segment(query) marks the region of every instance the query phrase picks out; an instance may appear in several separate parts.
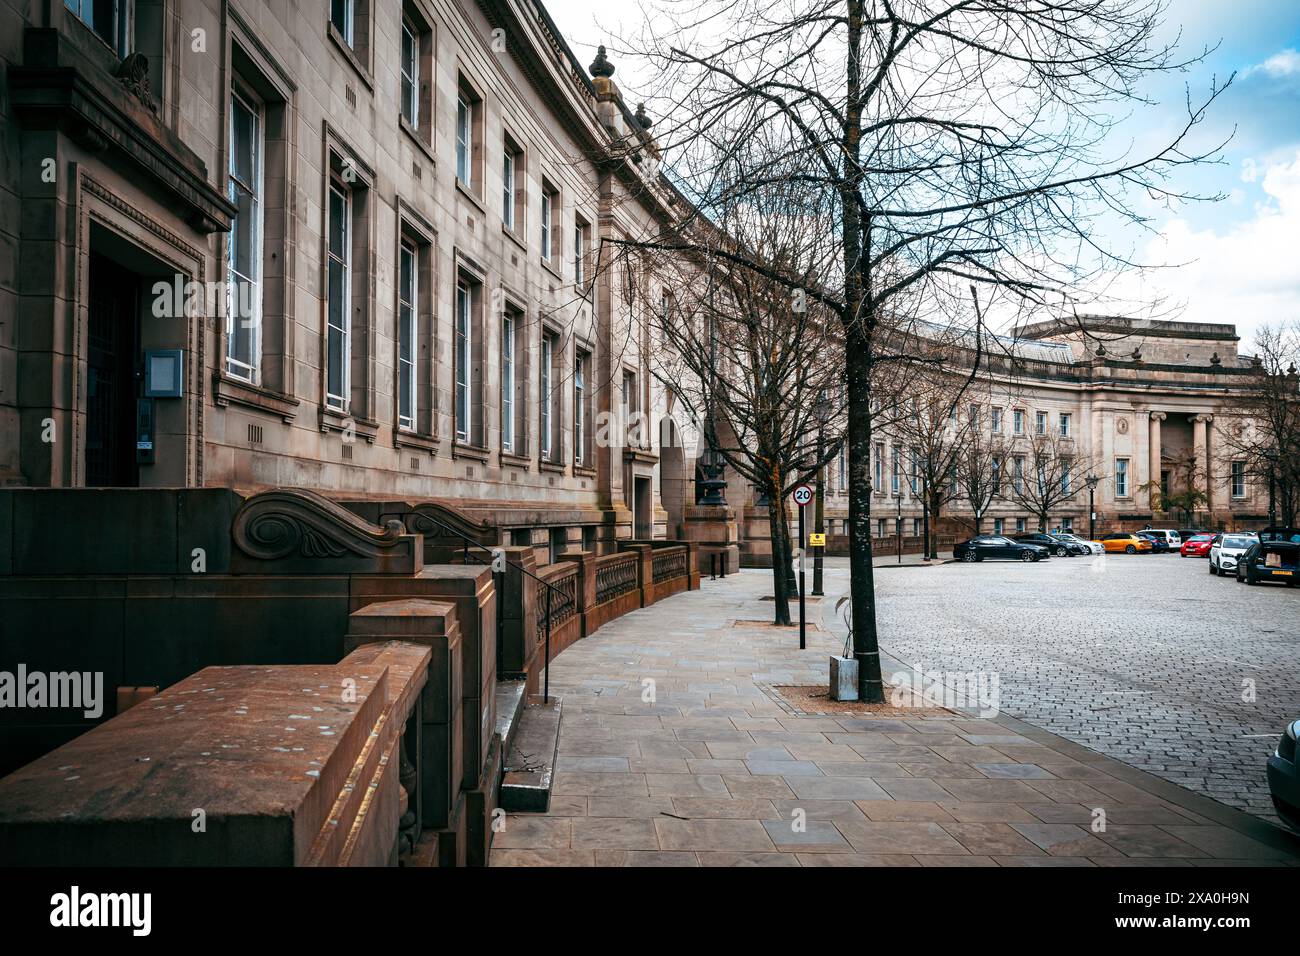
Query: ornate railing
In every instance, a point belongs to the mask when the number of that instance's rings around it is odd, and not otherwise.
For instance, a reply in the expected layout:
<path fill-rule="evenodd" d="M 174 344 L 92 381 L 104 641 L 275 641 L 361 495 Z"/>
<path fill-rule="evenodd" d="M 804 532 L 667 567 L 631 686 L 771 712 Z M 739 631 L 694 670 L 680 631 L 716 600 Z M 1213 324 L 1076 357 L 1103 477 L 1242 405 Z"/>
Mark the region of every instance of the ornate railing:
<path fill-rule="evenodd" d="M 552 633 L 574 617 L 578 610 L 578 597 L 577 590 L 579 569 L 576 564 L 566 562 L 550 570 L 541 572 L 536 587 L 537 629 L 537 641 L 546 639 L 548 620 Z"/>
<path fill-rule="evenodd" d="M 595 600 L 597 604 L 602 604 L 637 590 L 639 586 L 638 575 L 639 556 L 635 553 L 619 553 L 609 555 L 596 559 L 595 580 Z"/>
<path fill-rule="evenodd" d="M 657 549 L 653 555 L 652 582 L 657 584 L 688 575 L 687 561 L 688 553 L 686 548 L 681 546 Z"/>

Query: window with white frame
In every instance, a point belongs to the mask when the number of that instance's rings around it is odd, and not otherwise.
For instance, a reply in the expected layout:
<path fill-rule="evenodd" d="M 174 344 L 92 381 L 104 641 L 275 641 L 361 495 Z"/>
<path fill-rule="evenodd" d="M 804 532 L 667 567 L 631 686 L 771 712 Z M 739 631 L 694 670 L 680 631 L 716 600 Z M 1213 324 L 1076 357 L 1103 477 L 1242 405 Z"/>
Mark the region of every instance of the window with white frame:
<path fill-rule="evenodd" d="M 130 34 L 131 4 L 129 0 L 64 0 L 66 8 L 91 29 L 101 39 L 111 47 L 118 57 L 125 58 L 131 51 Z"/>
<path fill-rule="evenodd" d="M 994 518 L 994 534 L 1000 536 L 1004 534 L 1005 523 L 1003 518 Z"/>
<path fill-rule="evenodd" d="M 457 106 L 455 136 L 456 160 L 456 174 L 459 181 L 468 186 L 471 182 L 473 113 L 473 105 L 463 93 L 457 96 Z"/>
<path fill-rule="evenodd" d="M 1061 438 L 1071 438 L 1071 415 L 1068 413 L 1060 413 L 1059 418 L 1059 434 Z"/>
<path fill-rule="evenodd" d="M 502 339 L 501 378 L 501 436 L 502 450 L 508 453 L 515 453 L 516 442 L 515 421 L 516 357 L 516 337 L 518 333 L 519 316 L 515 310 L 508 307 L 503 314 L 501 331 Z"/>
<path fill-rule="evenodd" d="M 1038 435 L 1045 435 L 1047 428 L 1047 413 L 1043 411 L 1037 411 L 1035 421 L 1035 433 Z"/>
<path fill-rule="evenodd" d="M 349 397 L 351 354 L 350 346 L 351 280 L 352 257 L 351 248 L 351 194 L 343 185 L 333 179 L 328 187 L 327 320 L 326 402 L 328 406 L 340 411 L 347 411 Z"/>
<path fill-rule="evenodd" d="M 895 496 L 899 496 L 901 488 L 900 480 L 901 458 L 900 450 L 897 446 L 893 446 L 891 460 L 891 493 Z"/>
<path fill-rule="evenodd" d="M 1027 527 L 1025 518 L 1021 517 L 1016 519 L 1015 526 L 1016 533 L 1024 533 Z"/>
<path fill-rule="evenodd" d="M 558 234 L 560 207 L 558 190 L 544 180 L 541 195 L 540 237 L 541 255 L 544 262 L 557 264 L 555 246 Z"/>
<path fill-rule="evenodd" d="M 482 98 L 462 75 L 458 83 L 454 135 L 456 177 L 460 185 L 478 197 L 483 197 L 481 164 L 482 154 L 482 139 L 483 107 Z"/>
<path fill-rule="evenodd" d="M 876 537 L 881 538 L 886 537 L 886 530 L 885 519 L 881 518 L 878 518 L 876 528 Z"/>
<path fill-rule="evenodd" d="M 1231 496 L 1234 498 L 1244 498 L 1246 495 L 1245 466 L 1245 461 L 1233 461 L 1231 464 Z"/>
<path fill-rule="evenodd" d="M 502 186 L 502 221 L 506 229 L 516 234 L 523 227 L 525 188 L 524 152 L 510 136 L 506 135 L 503 141 Z"/>
<path fill-rule="evenodd" d="M 1013 411 L 1013 434 L 1018 435 L 1024 435 L 1025 414 L 1023 410 L 1017 409 Z"/>
<path fill-rule="evenodd" d="M 1002 476 L 1002 459 L 996 455 L 991 458 L 991 475 L 992 495 L 995 497 L 1000 496 L 1001 492 Z"/>
<path fill-rule="evenodd" d="M 994 433 L 1000 433 L 1002 430 L 1002 418 L 1003 410 L 998 407 L 991 408 L 991 431 Z"/>
<path fill-rule="evenodd" d="M 589 406 L 590 400 L 587 377 L 590 371 L 591 361 L 590 353 L 581 349 L 575 351 L 574 374 L 574 460 L 577 465 L 584 466 L 589 464 L 588 458 L 590 454 L 588 432 L 590 423 Z"/>
<path fill-rule="evenodd" d="M 836 486 L 839 491 L 843 491 L 847 490 L 847 456 L 845 447 L 841 443 L 836 459 L 837 466 L 836 479 Z"/>
<path fill-rule="evenodd" d="M 1061 458 L 1061 473 L 1060 477 L 1061 491 L 1064 496 L 1069 496 L 1073 494 L 1072 481 L 1072 461 L 1067 458 Z"/>
<path fill-rule="evenodd" d="M 1116 497 L 1127 497 L 1129 493 L 1128 478 L 1129 459 L 1125 458 L 1116 459 L 1115 482 L 1115 493 Z"/>
<path fill-rule="evenodd" d="M 1013 492 L 1019 494 L 1023 491 L 1024 469 L 1025 460 L 1023 456 L 1016 456 L 1013 462 Z"/>
<path fill-rule="evenodd" d="M 417 370 L 416 359 L 419 350 L 418 333 L 418 310 L 419 258 L 417 248 L 411 243 L 404 240 L 399 244 L 398 292 L 398 421 L 400 428 L 415 429 L 417 419 Z"/>
<path fill-rule="evenodd" d="M 260 103 L 233 91 L 230 101 L 230 155 L 228 175 L 228 198 L 237 210 L 228 235 L 227 331 L 226 368 L 231 375 L 256 383 L 260 364 L 262 244 L 264 231 L 263 188 L 263 124 Z"/>
<path fill-rule="evenodd" d="M 401 113 L 411 127 L 418 130 L 421 124 L 420 105 L 420 32 L 411 18 L 403 17 L 401 29 L 400 68 L 401 84 L 400 89 L 400 103 Z"/>
<path fill-rule="evenodd" d="M 1072 517 L 1066 517 L 1061 519 L 1061 530 L 1065 533 L 1073 533 L 1073 521 Z"/>
<path fill-rule="evenodd" d="M 456 441 L 476 446 L 483 444 L 481 415 L 482 375 L 480 357 L 482 342 L 480 315 L 482 302 L 482 288 L 480 283 L 468 273 L 462 272 L 457 279 L 455 290 L 453 355 L 454 359 L 454 411 Z"/>
<path fill-rule="evenodd" d="M 873 487 L 873 491 L 878 494 L 882 493 L 884 489 L 883 470 L 885 455 L 885 445 L 879 442 L 875 444 L 875 454 L 873 460 L 874 476 Z"/>
<path fill-rule="evenodd" d="M 586 282 L 586 259 L 589 242 L 590 225 L 579 217 L 575 221 L 573 236 L 573 250 L 574 284 L 580 287 Z"/>
<path fill-rule="evenodd" d="M 331 22 L 349 47 L 353 46 L 355 42 L 356 10 L 355 0 L 331 0 Z"/>
<path fill-rule="evenodd" d="M 543 461 L 552 461 L 556 455 L 555 440 L 557 391 L 554 386 L 555 374 L 555 365 L 558 343 L 556 334 L 543 330 L 540 344 L 539 367 L 539 413 L 540 453 Z"/>

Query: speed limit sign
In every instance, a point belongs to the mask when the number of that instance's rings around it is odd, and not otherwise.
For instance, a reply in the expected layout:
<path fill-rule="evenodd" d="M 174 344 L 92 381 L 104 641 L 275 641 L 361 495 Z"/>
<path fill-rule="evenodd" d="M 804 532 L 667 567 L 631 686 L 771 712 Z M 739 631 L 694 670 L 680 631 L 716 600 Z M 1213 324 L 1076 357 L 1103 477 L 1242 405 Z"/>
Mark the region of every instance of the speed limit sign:
<path fill-rule="evenodd" d="M 807 484 L 800 484 L 793 489 L 792 498 L 795 504 L 801 507 L 806 505 L 813 499 L 813 490 L 811 486 Z"/>

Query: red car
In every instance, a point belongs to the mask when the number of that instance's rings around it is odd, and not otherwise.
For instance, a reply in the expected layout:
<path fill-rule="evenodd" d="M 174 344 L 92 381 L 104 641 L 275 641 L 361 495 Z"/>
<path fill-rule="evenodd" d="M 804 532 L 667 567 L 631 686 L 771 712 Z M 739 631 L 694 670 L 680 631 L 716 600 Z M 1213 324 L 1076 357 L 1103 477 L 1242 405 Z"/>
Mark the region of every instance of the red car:
<path fill-rule="evenodd" d="M 1205 535 L 1195 535 L 1186 540 L 1182 545 L 1180 551 L 1182 557 L 1207 557 L 1215 535 L 1203 534 Z"/>

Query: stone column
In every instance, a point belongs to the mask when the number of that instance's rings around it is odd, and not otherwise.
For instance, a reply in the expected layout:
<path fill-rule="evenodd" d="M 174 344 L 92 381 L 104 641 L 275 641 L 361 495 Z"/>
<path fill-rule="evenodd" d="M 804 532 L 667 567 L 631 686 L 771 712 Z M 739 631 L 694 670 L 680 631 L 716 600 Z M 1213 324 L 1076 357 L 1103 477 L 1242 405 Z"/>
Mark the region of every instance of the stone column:
<path fill-rule="evenodd" d="M 1209 424 L 1213 419 L 1213 415 L 1201 414 L 1192 417 L 1193 429 L 1193 444 L 1195 459 L 1195 470 L 1192 481 L 1194 486 L 1198 477 L 1202 480 L 1207 499 L 1205 506 L 1207 512 L 1212 510 L 1211 476 L 1212 470 L 1209 452 Z"/>
<path fill-rule="evenodd" d="M 1150 495 L 1151 508 L 1155 511 L 1160 500 L 1160 484 L 1162 469 L 1162 437 L 1161 432 L 1163 420 L 1167 417 L 1165 412 L 1152 411 L 1150 415 L 1149 434 L 1149 479 L 1152 483 Z"/>

